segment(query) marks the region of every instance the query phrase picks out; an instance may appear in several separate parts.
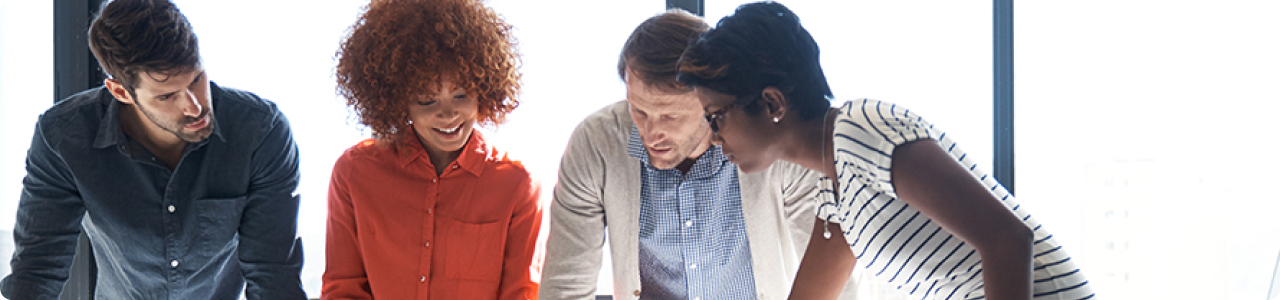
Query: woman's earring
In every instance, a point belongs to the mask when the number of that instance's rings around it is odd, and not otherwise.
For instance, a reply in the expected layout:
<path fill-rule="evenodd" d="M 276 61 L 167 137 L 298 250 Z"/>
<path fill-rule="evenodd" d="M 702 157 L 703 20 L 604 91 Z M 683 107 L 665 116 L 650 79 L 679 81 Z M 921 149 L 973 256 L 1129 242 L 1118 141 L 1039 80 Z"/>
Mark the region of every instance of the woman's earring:
<path fill-rule="evenodd" d="M 772 122 L 776 124 L 777 123 L 779 123 L 780 119 L 779 117 L 773 117 Z"/>

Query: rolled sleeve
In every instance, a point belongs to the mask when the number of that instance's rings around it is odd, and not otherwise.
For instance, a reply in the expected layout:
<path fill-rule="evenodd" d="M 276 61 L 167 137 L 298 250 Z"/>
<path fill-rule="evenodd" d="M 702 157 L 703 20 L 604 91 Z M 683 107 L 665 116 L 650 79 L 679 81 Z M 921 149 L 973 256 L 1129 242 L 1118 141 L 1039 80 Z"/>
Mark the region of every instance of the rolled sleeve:
<path fill-rule="evenodd" d="M 536 269 L 540 268 L 535 249 L 542 220 L 542 210 L 539 204 L 540 188 L 536 181 L 531 178 L 523 183 L 517 190 L 516 195 L 518 204 L 514 206 L 508 230 L 503 266 L 502 279 L 498 299 L 510 300 L 533 299 L 538 299 L 537 295 L 539 286 L 534 277 Z"/>

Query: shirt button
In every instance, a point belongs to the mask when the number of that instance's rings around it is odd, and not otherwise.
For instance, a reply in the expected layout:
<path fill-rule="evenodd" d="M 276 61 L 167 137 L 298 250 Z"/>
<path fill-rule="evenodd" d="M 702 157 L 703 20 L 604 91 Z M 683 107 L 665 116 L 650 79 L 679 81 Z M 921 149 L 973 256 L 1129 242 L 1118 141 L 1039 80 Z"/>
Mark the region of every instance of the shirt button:
<path fill-rule="evenodd" d="M 453 165 L 452 166 L 453 169 L 458 169 L 459 167 L 459 165 L 455 164 Z"/>
<path fill-rule="evenodd" d="M 179 261 L 177 260 L 172 260 L 170 264 L 171 266 L 175 268 L 178 267 L 179 263 Z"/>
<path fill-rule="evenodd" d="M 689 220 L 690 221 L 686 221 L 685 224 L 686 227 L 692 227 L 693 223 L 693 221 Z"/>
<path fill-rule="evenodd" d="M 175 212 L 176 209 L 175 206 L 171 205 L 170 204 L 167 208 L 168 212 L 172 213 Z"/>
<path fill-rule="evenodd" d="M 700 297 L 695 297 L 692 299 L 696 300 L 700 300 Z"/>
<path fill-rule="evenodd" d="M 420 278 L 420 282 L 425 282 L 425 276 L 421 276 Z"/>
<path fill-rule="evenodd" d="M 432 181 L 432 183 L 437 183 L 438 179 L 437 178 L 433 178 Z"/>
<path fill-rule="evenodd" d="M 634 296 L 639 297 L 641 295 L 641 291 L 639 290 L 635 290 L 633 293 Z"/>
<path fill-rule="evenodd" d="M 426 242 L 425 245 L 425 247 L 430 247 L 431 243 L 430 242 Z"/>
<path fill-rule="evenodd" d="M 695 269 L 697 268 L 697 264 L 692 264 L 690 267 L 691 269 Z"/>
<path fill-rule="evenodd" d="M 427 211 L 428 214 L 432 214 L 433 213 L 433 209 L 430 209 L 430 207 Z"/>

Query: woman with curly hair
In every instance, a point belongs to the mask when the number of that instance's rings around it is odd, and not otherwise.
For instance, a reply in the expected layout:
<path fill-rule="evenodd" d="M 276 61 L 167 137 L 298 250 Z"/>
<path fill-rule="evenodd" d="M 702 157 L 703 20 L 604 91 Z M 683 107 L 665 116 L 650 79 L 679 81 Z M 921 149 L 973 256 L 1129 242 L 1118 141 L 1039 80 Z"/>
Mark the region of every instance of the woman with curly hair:
<path fill-rule="evenodd" d="M 538 285 L 533 279 L 534 250 L 542 215 L 538 202 L 539 185 L 519 162 L 488 145 L 480 132 L 472 131 L 475 123 L 497 125 L 516 107 L 519 87 L 518 57 L 510 27 L 494 11 L 473 0 L 374 0 L 354 25 L 338 51 L 338 90 L 359 117 L 360 123 L 371 128 L 374 137 L 350 147 L 335 163 L 329 189 L 329 209 L 322 299 L 536 299 Z"/>

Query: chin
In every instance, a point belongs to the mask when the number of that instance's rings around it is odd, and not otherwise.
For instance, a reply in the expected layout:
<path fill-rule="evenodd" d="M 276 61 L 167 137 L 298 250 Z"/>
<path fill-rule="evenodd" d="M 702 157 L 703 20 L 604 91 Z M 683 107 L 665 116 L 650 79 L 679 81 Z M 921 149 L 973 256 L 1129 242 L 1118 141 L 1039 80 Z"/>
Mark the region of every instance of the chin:
<path fill-rule="evenodd" d="M 669 170 L 674 168 L 678 166 L 678 163 L 673 163 L 666 161 L 655 161 L 651 159 L 650 164 L 655 168 L 661 170 Z"/>
<path fill-rule="evenodd" d="M 200 142 L 206 140 L 211 134 L 211 132 L 194 132 L 189 134 L 179 135 L 178 137 L 185 142 L 194 143 Z"/>

